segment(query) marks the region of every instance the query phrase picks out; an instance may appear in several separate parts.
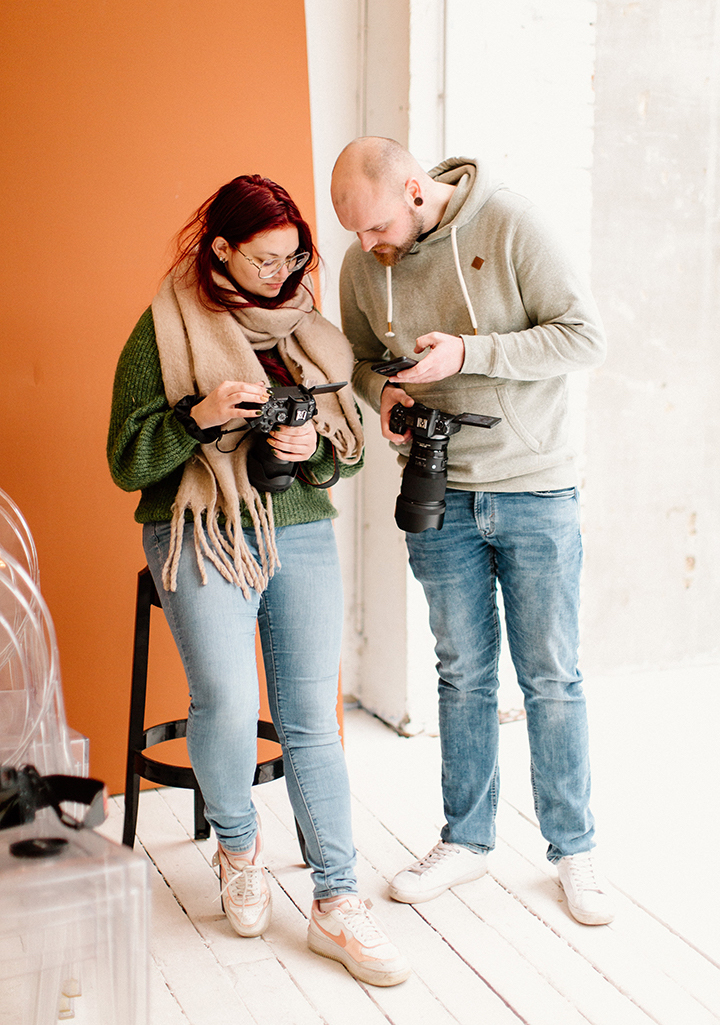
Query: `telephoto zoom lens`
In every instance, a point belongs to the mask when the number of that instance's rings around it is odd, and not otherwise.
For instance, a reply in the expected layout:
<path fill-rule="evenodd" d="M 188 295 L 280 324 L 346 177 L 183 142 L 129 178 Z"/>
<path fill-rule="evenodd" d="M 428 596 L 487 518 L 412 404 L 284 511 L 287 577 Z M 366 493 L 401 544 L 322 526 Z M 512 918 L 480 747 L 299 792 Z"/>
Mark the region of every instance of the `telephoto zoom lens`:
<path fill-rule="evenodd" d="M 447 449 L 450 436 L 458 432 L 462 425 L 491 428 L 500 423 L 500 418 L 475 413 L 447 414 L 415 402 L 410 408 L 397 403 L 390 412 L 389 425 L 391 432 L 397 435 L 404 435 L 408 429 L 412 434 L 411 450 L 403 474 L 400 494 L 396 502 L 395 519 L 400 529 L 410 533 L 418 533 L 430 528 L 441 529 L 446 508 L 444 499 L 447 480 Z"/>
<path fill-rule="evenodd" d="M 449 439 L 446 435 L 434 438 L 426 439 L 414 437 L 409 458 L 403 473 L 401 490 L 396 502 L 395 519 L 399 528 L 410 533 L 418 533 L 430 528 L 441 529 L 443 523 L 446 506 L 444 499 L 447 479 L 447 448 Z"/>

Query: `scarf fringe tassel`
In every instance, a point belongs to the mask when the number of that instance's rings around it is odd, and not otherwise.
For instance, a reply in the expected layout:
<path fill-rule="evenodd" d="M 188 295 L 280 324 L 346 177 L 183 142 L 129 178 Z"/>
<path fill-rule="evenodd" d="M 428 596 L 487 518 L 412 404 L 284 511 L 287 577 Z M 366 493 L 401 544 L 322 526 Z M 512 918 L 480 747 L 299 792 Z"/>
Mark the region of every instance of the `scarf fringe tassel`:
<path fill-rule="evenodd" d="M 194 544 L 197 563 L 203 585 L 208 583 L 204 560 L 210 561 L 225 579 L 239 587 L 247 600 L 250 596 L 250 587 L 261 593 L 276 570 L 281 568 L 275 540 L 272 500 L 268 494 L 266 507 L 254 488 L 248 506 L 252 505 L 252 517 L 260 560 L 260 566 L 245 540 L 238 509 L 232 517 L 226 514 L 225 539 L 219 525 L 218 516 L 220 510 L 217 506 L 211 510 L 200 506 L 193 507 L 189 501 L 181 507 L 174 505 L 169 552 L 162 574 L 164 590 L 175 592 L 177 588 L 177 575 L 182 551 L 186 511 L 192 511 L 194 527 Z M 207 512 L 204 524 L 202 512 Z"/>

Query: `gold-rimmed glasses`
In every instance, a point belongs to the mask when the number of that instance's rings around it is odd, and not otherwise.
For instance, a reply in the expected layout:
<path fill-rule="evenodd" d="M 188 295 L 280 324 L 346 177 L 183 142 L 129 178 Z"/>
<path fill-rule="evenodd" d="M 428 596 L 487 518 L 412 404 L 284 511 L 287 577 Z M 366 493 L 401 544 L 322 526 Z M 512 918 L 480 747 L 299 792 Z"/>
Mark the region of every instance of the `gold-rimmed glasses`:
<path fill-rule="evenodd" d="M 304 252 L 296 253 L 283 260 L 279 259 L 267 260 L 259 264 L 249 257 L 244 254 L 239 248 L 235 247 L 236 251 L 257 269 L 259 278 L 265 280 L 273 277 L 280 272 L 284 265 L 286 266 L 290 275 L 305 266 L 310 257 L 310 253 Z"/>

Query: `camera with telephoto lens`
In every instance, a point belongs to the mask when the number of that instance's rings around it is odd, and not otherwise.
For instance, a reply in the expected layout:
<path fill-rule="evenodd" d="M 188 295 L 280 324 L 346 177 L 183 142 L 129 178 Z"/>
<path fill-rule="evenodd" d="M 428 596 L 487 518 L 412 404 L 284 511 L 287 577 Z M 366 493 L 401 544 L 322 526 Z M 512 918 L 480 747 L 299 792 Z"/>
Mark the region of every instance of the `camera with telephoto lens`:
<path fill-rule="evenodd" d="M 250 431 L 257 432 L 258 437 L 248 453 L 247 462 L 248 477 L 251 484 L 259 490 L 275 493 L 287 490 L 292 484 L 297 472 L 298 463 L 279 459 L 266 437 L 278 426 L 299 427 L 313 418 L 317 408 L 314 395 L 336 392 L 347 385 L 347 381 L 307 387 L 302 385 L 270 387 L 271 398 L 261 407 L 261 414 L 251 422 Z M 241 403 L 238 408 L 248 407 Z"/>
<path fill-rule="evenodd" d="M 409 429 L 413 434 L 410 454 L 403 473 L 400 496 L 396 499 L 395 520 L 400 529 L 410 533 L 418 533 L 430 528 L 442 529 L 446 505 L 444 499 L 447 480 L 447 449 L 450 436 L 458 432 L 463 425 L 492 429 L 502 418 L 472 413 L 450 414 L 416 403 L 409 408 L 398 403 L 391 410 L 389 424 L 392 433 L 403 436 Z"/>
<path fill-rule="evenodd" d="M 105 820 L 107 812 L 107 792 L 103 783 L 92 778 L 64 775 L 41 776 L 31 764 L 18 768 L 0 765 L 0 830 L 34 822 L 36 811 L 46 807 L 52 807 L 63 824 L 75 829 L 96 827 Z M 80 803 L 89 806 L 83 820 L 76 819 L 60 807 L 62 802 Z"/>

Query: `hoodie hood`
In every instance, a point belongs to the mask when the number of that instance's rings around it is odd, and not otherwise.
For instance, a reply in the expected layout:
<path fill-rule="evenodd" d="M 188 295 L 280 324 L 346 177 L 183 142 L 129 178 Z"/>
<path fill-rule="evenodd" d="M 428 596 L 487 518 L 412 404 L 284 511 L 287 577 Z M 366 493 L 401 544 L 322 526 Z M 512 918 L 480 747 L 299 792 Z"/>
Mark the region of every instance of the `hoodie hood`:
<path fill-rule="evenodd" d="M 437 228 L 418 245 L 435 242 L 447 237 L 453 227 L 459 229 L 472 220 L 492 196 L 499 190 L 506 188 L 501 181 L 491 179 L 488 167 L 473 158 L 458 157 L 446 159 L 428 172 L 429 176 L 439 182 L 455 186 L 455 191 Z"/>
<path fill-rule="evenodd" d="M 450 235 L 458 284 L 473 328 L 473 333 L 477 335 L 477 321 L 461 267 L 457 241 L 457 231 L 473 219 L 486 203 L 496 192 L 504 187 L 500 181 L 492 181 L 486 167 L 471 158 L 460 157 L 447 159 L 427 173 L 438 182 L 455 186 L 455 190 L 440 222 L 432 232 L 413 246 L 406 255 L 410 257 L 419 252 L 421 246 L 429 245 L 444 240 Z M 393 319 L 392 268 L 388 266 L 386 270 L 387 322 L 386 339 L 394 339 Z"/>

